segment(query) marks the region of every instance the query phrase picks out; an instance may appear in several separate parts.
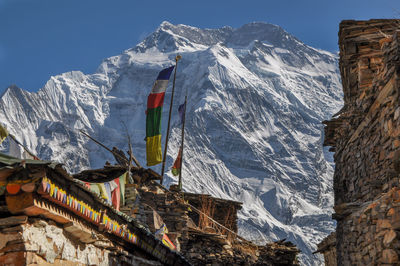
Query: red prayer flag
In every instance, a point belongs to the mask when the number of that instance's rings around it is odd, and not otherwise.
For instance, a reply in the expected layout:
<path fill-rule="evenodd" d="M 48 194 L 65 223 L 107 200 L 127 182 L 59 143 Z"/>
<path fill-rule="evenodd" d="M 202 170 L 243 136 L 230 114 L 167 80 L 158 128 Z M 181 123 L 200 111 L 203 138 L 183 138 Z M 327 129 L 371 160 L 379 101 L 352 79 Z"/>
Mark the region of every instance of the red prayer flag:
<path fill-rule="evenodd" d="M 120 191 L 119 178 L 117 178 L 113 181 L 117 184 L 117 188 L 114 189 L 111 193 L 111 198 L 112 204 L 115 208 L 115 209 L 119 211 L 120 209 Z"/>
<path fill-rule="evenodd" d="M 179 152 L 177 157 L 172 168 L 172 173 L 174 176 L 178 176 L 181 170 L 181 149 L 179 149 Z"/>

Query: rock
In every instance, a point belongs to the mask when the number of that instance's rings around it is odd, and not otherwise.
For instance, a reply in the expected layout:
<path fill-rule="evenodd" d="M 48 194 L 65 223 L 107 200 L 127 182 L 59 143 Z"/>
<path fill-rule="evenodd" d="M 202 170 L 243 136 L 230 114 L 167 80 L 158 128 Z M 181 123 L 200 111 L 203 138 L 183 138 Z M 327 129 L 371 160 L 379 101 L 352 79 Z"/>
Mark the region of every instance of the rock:
<path fill-rule="evenodd" d="M 387 213 L 387 216 L 392 216 L 395 212 L 396 211 L 392 208 L 390 208 Z"/>
<path fill-rule="evenodd" d="M 377 230 L 386 229 L 391 228 L 391 225 L 389 221 L 390 220 L 384 219 L 380 220 L 378 220 L 377 223 Z"/>
<path fill-rule="evenodd" d="M 389 246 L 396 237 L 396 232 L 393 230 L 391 230 L 387 232 L 384 236 L 383 243 L 385 246 Z"/>
<path fill-rule="evenodd" d="M 232 249 L 232 246 L 230 245 L 223 245 L 223 248 L 226 250 L 228 250 Z"/>
<path fill-rule="evenodd" d="M 392 264 L 398 262 L 398 256 L 396 252 L 392 249 L 384 249 L 382 253 L 382 258 L 381 262 L 384 263 Z"/>
<path fill-rule="evenodd" d="M 8 242 L 22 239 L 22 234 L 20 233 L 8 234 L 4 234 L 0 233 L 0 250 L 7 245 Z"/>
<path fill-rule="evenodd" d="M 1 218 L 0 221 L 0 227 L 9 227 L 15 225 L 23 224 L 27 222 L 28 218 L 27 216 L 9 216 L 11 217 Z"/>

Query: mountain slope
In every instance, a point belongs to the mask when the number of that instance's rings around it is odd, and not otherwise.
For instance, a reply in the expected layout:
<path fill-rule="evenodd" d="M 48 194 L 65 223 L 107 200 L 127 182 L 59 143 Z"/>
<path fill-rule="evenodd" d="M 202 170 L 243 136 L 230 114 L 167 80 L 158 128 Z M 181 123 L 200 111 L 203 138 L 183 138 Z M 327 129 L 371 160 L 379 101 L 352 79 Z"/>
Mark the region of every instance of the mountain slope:
<path fill-rule="evenodd" d="M 16 87 L 9 87 L 0 99 L 0 121 L 42 158 L 64 162 L 72 172 L 91 167 L 101 167 L 106 160 L 113 161 L 109 154 L 77 132 L 79 128 L 85 130 L 110 147 L 115 146 L 127 150 L 126 126 L 133 139 L 134 154 L 145 166 L 145 112 L 147 96 L 159 71 L 174 63 L 175 55 L 179 52 L 183 58 L 178 65 L 174 113 L 167 165 L 170 166 L 177 153 L 180 140 L 180 131 L 176 109 L 183 101 L 187 89 L 188 93 L 187 121 L 183 173 L 185 190 L 205 193 L 244 202 L 240 216 L 240 233 L 245 237 L 259 241 L 286 238 L 296 243 L 303 250 L 302 261 L 307 264 L 318 264 L 321 258 L 312 255 L 317 243 L 335 227 L 330 217 L 333 202 L 332 185 L 333 167 L 322 148 L 322 120 L 330 118 L 341 107 L 341 93 L 337 59 L 334 55 L 305 45 L 278 26 L 264 23 L 251 23 L 238 28 L 202 29 L 163 22 L 156 31 L 136 46 L 120 55 L 105 59 L 94 74 L 86 75 L 78 71 L 66 73 L 51 78 L 38 93 L 30 93 Z M 163 127 L 165 131 L 170 95 L 168 88 L 163 111 Z M 166 181 L 167 185 L 176 181 L 168 171 Z M 154 170 L 161 171 L 158 165 Z"/>

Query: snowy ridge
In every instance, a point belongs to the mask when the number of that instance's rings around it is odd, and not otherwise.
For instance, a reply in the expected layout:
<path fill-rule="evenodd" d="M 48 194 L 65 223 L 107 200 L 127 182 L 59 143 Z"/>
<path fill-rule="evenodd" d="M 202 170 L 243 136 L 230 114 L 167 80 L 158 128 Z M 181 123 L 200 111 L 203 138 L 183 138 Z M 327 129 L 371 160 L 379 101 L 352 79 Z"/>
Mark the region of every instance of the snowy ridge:
<path fill-rule="evenodd" d="M 294 242 L 302 251 L 301 260 L 305 265 L 319 265 L 322 258 L 312 254 L 320 240 L 335 228 L 330 216 L 333 203 L 332 181 L 333 171 L 330 155 L 322 148 L 322 122 L 340 109 L 342 95 L 336 55 L 309 47 L 276 25 L 261 23 L 251 23 L 238 28 L 202 29 L 163 22 L 157 30 L 136 46 L 116 56 L 105 59 L 94 74 L 86 75 L 77 71 L 65 73 L 51 78 L 38 93 L 30 93 L 14 86 L 7 89 L 0 99 L 0 120 L 18 138 L 42 158 L 63 162 L 68 169 L 75 172 L 87 168 L 102 167 L 106 160 L 114 161 L 108 153 L 77 132 L 83 129 L 110 147 L 116 146 L 127 151 L 126 125 L 133 141 L 134 153 L 141 163 L 145 166 L 145 112 L 147 96 L 159 71 L 173 64 L 178 51 L 183 57 L 178 66 L 171 138 L 166 166 L 171 166 L 180 142 L 177 108 L 183 101 L 186 89 L 188 93 L 187 121 L 183 173 L 183 188 L 188 191 L 205 193 L 243 202 L 239 225 L 241 236 L 259 241 L 286 239 Z M 163 119 L 167 118 L 170 96 L 168 88 L 163 111 Z M 166 185 L 177 181 L 168 171 Z M 167 125 L 163 120 L 163 131 Z M 159 165 L 153 170 L 160 171 Z M 8 148 L 5 142 L 3 150 Z"/>

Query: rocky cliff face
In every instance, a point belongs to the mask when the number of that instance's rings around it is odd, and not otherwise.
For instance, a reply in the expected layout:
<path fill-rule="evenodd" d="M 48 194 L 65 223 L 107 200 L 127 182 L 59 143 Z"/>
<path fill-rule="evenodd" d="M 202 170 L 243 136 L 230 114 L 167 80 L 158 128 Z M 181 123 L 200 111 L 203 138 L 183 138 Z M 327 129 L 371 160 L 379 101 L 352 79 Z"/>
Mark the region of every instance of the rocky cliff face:
<path fill-rule="evenodd" d="M 16 87 L 8 88 L 0 100 L 0 121 L 41 158 L 61 161 L 72 171 L 102 166 L 105 160 L 113 161 L 111 155 L 78 133 L 82 128 L 110 147 L 115 146 L 127 150 L 126 127 L 133 140 L 134 153 L 145 166 L 145 112 L 147 96 L 159 71 L 172 64 L 177 53 L 183 56 L 178 66 L 172 128 L 167 165 L 171 165 L 178 150 L 180 131 L 176 109 L 183 101 L 187 89 L 188 93 L 187 121 L 183 173 L 183 186 L 185 190 L 244 202 L 239 221 L 239 232 L 250 239 L 261 241 L 285 238 L 295 243 L 303 252 L 302 259 L 305 264 L 317 264 L 320 258 L 311 254 L 320 240 L 333 229 L 334 225 L 330 217 L 333 201 L 331 184 L 333 172 L 329 154 L 322 149 L 322 126 L 319 121 L 327 119 L 341 108 L 341 88 L 336 56 L 327 52 L 315 49 L 304 44 L 278 26 L 264 23 L 251 23 L 238 28 L 202 29 L 164 22 L 157 30 L 136 46 L 102 62 L 95 74 L 86 75 L 77 71 L 62 74 L 51 78 L 42 89 L 33 94 Z M 166 95 L 163 115 L 165 119 L 169 108 L 170 92 L 169 88 Z M 177 181 L 167 171 L 166 185 Z M 163 133 L 167 125 L 163 119 Z M 7 142 L 2 148 L 7 149 Z"/>

